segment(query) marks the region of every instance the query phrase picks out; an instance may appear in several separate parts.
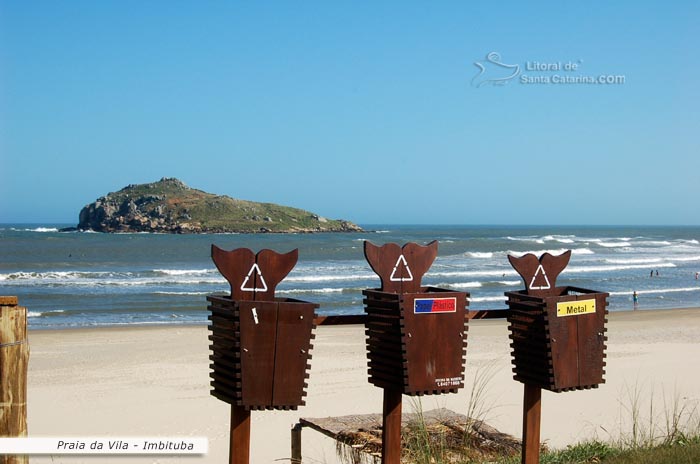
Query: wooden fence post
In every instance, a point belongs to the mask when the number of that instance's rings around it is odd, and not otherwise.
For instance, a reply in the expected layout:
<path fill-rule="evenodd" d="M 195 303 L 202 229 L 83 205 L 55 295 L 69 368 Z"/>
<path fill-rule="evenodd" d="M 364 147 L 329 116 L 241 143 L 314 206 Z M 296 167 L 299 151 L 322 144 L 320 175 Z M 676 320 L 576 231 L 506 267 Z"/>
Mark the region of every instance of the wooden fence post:
<path fill-rule="evenodd" d="M 291 430 L 291 464 L 302 464 L 302 423 L 296 423 Z"/>
<path fill-rule="evenodd" d="M 241 406 L 235 405 L 231 405 L 231 412 L 230 446 L 229 457 L 230 464 L 248 464 L 250 461 L 250 417 L 251 419 L 250 411 Z"/>
<path fill-rule="evenodd" d="M 521 464 L 538 464 L 540 455 L 540 437 L 541 415 L 541 387 L 535 386 L 525 383 L 524 388 L 523 422 L 522 457 Z"/>
<path fill-rule="evenodd" d="M 27 436 L 26 407 L 27 386 L 26 384 L 29 349 L 26 330 L 27 316 L 26 308 L 18 306 L 17 297 L 0 296 L 0 436 L 7 437 L 23 437 Z M 23 455 L 0 455 L 0 464 L 28 464 L 28 456 Z"/>
<path fill-rule="evenodd" d="M 385 388 L 383 391 L 383 416 L 382 439 L 382 464 L 400 464 L 401 454 L 401 431 L 402 409 L 402 392 L 399 390 Z"/>

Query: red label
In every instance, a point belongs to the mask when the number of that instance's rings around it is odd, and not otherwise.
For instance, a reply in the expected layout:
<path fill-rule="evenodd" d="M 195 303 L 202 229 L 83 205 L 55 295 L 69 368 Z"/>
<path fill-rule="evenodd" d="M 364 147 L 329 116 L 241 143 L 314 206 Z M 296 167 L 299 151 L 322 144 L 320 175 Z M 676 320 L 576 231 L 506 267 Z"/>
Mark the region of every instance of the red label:
<path fill-rule="evenodd" d="M 414 313 L 426 314 L 429 313 L 456 312 L 456 298 L 453 297 L 449 298 L 416 298 L 414 301 Z"/>

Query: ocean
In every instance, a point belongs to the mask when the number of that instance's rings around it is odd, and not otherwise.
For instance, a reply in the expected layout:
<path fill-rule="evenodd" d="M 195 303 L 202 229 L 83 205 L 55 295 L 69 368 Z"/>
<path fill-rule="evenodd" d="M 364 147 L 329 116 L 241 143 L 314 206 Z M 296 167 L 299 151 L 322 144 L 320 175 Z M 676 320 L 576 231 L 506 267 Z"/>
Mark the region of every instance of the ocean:
<path fill-rule="evenodd" d="M 570 285 L 610 293 L 610 311 L 632 310 L 632 292 L 637 291 L 640 310 L 700 307 L 700 281 L 695 278 L 700 269 L 700 227 L 448 226 L 363 225 L 367 233 L 162 235 L 158 234 L 110 234 L 58 231 L 66 224 L 0 224 L 0 295 L 17 295 L 21 305 L 28 308 L 29 329 L 56 329 L 106 326 L 206 324 L 206 295 L 228 292 L 228 285 L 209 258 L 212 243 L 226 250 L 245 246 L 256 251 L 267 247 L 282 253 L 299 248 L 299 263 L 278 288 L 277 295 L 319 303 L 319 315 L 362 314 L 362 289 L 378 287 L 380 281 L 363 258 L 363 240 L 377 244 L 439 241 L 439 255 L 423 280 L 423 284 L 470 292 L 470 309 L 505 309 L 504 292 L 523 289 L 524 285 L 507 261 L 507 254 L 544 253 L 559 254 L 571 248 L 571 262 L 556 282 L 558 286 Z"/>

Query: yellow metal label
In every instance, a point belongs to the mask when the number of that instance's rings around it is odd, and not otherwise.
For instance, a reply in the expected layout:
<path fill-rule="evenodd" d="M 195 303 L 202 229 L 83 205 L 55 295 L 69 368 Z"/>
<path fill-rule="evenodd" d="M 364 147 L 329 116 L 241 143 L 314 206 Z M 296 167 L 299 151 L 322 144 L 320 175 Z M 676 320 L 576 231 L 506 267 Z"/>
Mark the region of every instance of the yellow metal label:
<path fill-rule="evenodd" d="M 574 316 L 595 313 L 596 309 L 595 299 L 591 299 L 589 300 L 583 300 L 563 302 L 557 303 L 557 317 Z"/>

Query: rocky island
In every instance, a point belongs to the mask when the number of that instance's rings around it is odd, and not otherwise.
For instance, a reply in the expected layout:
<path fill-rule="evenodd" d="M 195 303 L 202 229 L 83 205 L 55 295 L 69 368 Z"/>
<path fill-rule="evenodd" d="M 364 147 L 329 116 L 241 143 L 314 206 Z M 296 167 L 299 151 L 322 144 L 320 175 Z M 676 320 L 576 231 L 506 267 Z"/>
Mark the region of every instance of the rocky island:
<path fill-rule="evenodd" d="M 346 220 L 332 220 L 304 210 L 270 203 L 261 203 L 217 195 L 191 188 L 176 178 L 163 178 L 159 181 L 146 184 L 130 185 L 116 192 L 110 193 L 85 206 L 80 212 L 78 229 L 86 231 L 109 232 L 199 233 L 251 233 L 270 232 L 283 233 L 350 232 L 363 231 L 361 227 Z"/>

